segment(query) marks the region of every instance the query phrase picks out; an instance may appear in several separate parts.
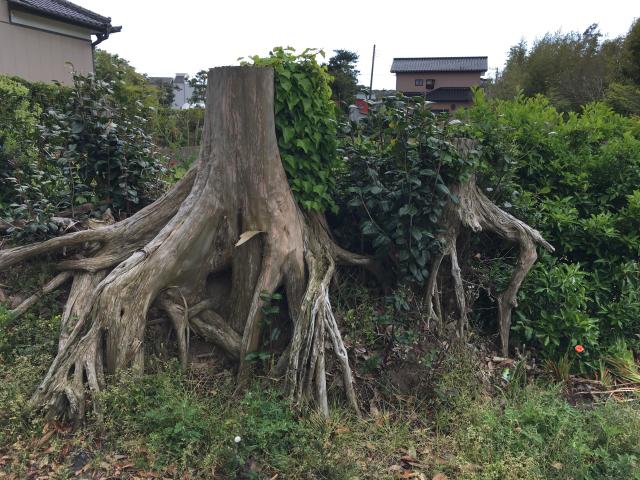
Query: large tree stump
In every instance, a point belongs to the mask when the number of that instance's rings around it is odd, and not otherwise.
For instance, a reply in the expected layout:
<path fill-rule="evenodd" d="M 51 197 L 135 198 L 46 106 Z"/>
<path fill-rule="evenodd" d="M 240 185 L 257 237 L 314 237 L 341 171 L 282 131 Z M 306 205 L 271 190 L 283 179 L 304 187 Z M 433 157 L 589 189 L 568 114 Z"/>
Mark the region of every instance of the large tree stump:
<path fill-rule="evenodd" d="M 61 262 L 59 267 L 74 276 L 57 355 L 31 400 L 35 406 L 48 406 L 50 414 L 78 419 L 84 417 L 86 397 L 104 388 L 104 375 L 126 367 L 144 368 L 143 344 L 148 311 L 153 304 L 167 312 L 175 329 L 182 362 L 186 364 L 189 327 L 225 350 L 239 362 L 239 379 L 246 380 L 253 369 L 246 356 L 260 348 L 262 321 L 261 292 L 272 293 L 281 288 L 285 291 L 294 332 L 280 364 L 286 366 L 287 391 L 297 403 L 314 399 L 326 414 L 325 345 L 332 346 L 343 372 L 343 382 L 350 404 L 358 410 L 347 354 L 331 308 L 328 292 L 336 261 L 376 270 L 371 259 L 346 252 L 333 244 L 320 217 L 301 212 L 291 192 L 278 150 L 274 118 L 274 80 L 271 68 L 225 67 L 210 70 L 203 140 L 197 163 L 184 178 L 159 200 L 122 222 L 92 230 L 77 232 L 32 245 L 0 251 L 0 269 L 33 256 L 68 248 L 81 257 Z M 215 294 L 226 278 L 228 295 Z"/>

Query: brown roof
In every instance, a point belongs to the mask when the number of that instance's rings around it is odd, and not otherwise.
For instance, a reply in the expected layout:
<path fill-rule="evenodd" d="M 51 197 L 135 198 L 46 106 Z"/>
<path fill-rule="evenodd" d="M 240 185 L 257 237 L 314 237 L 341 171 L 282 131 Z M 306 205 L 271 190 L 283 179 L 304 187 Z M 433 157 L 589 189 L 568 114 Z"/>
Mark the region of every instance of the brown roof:
<path fill-rule="evenodd" d="M 430 57 L 408 58 L 394 58 L 391 69 L 391 73 L 428 72 L 485 72 L 488 68 L 488 57 L 483 56 L 479 57 Z"/>

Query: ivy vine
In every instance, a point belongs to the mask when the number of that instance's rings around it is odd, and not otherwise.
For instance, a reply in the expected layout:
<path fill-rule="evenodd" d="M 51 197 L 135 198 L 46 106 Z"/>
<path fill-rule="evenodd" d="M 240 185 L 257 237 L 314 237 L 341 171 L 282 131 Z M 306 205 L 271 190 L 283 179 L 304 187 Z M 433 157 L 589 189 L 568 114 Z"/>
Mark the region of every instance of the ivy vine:
<path fill-rule="evenodd" d="M 330 86 L 331 78 L 324 67 L 317 62 L 317 55 L 324 57 L 324 52 L 316 49 L 307 49 L 298 55 L 293 48 L 276 47 L 270 52 L 268 57 L 253 56 L 241 64 L 273 67 L 275 75 L 275 112 L 276 130 L 282 162 L 293 194 L 302 207 L 308 210 L 323 211 L 328 210 L 337 211 L 337 206 L 333 198 L 336 185 L 335 172 L 341 165 L 341 160 L 338 155 L 336 134 L 337 126 L 335 105 L 332 99 L 332 92 Z"/>

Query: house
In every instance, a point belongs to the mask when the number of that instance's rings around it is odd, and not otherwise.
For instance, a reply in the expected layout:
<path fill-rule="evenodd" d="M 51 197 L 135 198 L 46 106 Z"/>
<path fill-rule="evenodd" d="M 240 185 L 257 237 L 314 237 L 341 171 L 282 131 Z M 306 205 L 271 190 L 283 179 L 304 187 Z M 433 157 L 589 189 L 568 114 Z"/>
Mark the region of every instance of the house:
<path fill-rule="evenodd" d="M 108 38 L 110 34 L 121 31 L 121 27 L 112 26 L 110 18 L 102 16 L 65 0 L 0 0 L 0 75 L 18 76 L 30 81 L 50 82 L 55 80 L 67 84 L 72 83 L 71 64 L 76 71 L 86 74 L 94 70 L 94 49 L 96 45 Z"/>
<path fill-rule="evenodd" d="M 176 73 L 175 78 L 167 77 L 149 77 L 148 79 L 150 83 L 159 87 L 165 87 L 170 86 L 173 91 L 173 102 L 170 108 L 178 109 L 189 108 L 191 106 L 191 99 L 194 89 L 188 81 L 188 75 L 185 73 Z"/>
<path fill-rule="evenodd" d="M 488 57 L 482 56 L 480 57 L 432 57 L 410 58 L 394 58 L 391 68 L 391 72 L 396 74 L 396 89 L 408 96 L 423 95 L 427 101 L 432 102 L 432 110 L 442 112 L 453 111 L 457 108 L 472 105 L 472 94 L 471 87 L 480 85 L 482 81 L 482 75 L 488 70 Z"/>

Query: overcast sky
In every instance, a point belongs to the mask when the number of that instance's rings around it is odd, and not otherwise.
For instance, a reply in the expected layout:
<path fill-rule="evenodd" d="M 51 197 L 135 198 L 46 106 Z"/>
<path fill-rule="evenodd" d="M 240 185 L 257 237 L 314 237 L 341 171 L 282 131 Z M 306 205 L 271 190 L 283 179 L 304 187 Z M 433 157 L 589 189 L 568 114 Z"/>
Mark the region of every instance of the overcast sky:
<path fill-rule="evenodd" d="M 153 76 L 172 76 L 178 72 L 192 74 L 204 68 L 237 64 L 237 57 L 267 53 L 273 46 L 316 47 L 325 49 L 329 57 L 334 49 L 348 49 L 359 54 L 360 83 L 368 85 L 373 44 L 377 45 L 373 89 L 395 88 L 394 76 L 389 71 L 393 57 L 428 56 L 488 56 L 491 71 L 503 67 L 509 48 L 523 38 L 530 43 L 547 32 L 583 31 L 592 23 L 598 23 L 603 34 L 611 39 L 626 33 L 635 17 L 640 16 L 640 3 L 636 0 L 548 0 L 526 1 L 468 0 L 422 1 L 389 0 L 385 1 L 322 0 L 313 2 L 301 0 L 227 0 L 223 1 L 187 0 L 74 0 L 79 4 L 100 14 L 111 17 L 113 25 L 122 25 L 123 29 L 101 44 L 101 48 L 126 58 L 140 72 Z"/>

